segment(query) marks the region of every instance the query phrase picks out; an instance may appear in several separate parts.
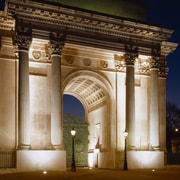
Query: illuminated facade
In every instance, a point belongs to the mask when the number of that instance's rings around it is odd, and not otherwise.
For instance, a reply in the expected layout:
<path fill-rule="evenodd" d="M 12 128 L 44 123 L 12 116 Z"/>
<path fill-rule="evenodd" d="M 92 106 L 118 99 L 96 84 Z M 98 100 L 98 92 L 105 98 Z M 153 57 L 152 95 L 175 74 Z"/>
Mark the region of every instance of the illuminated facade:
<path fill-rule="evenodd" d="M 130 19 L 84 9 L 43 1 L 17 0 L 9 0 L 5 2 L 5 7 L 0 16 L 0 109 L 0 157 L 6 159 L 0 162 L 1 167 L 15 168 L 19 171 L 44 170 L 66 170 L 66 153 L 63 140 L 63 118 L 62 109 L 63 105 L 62 98 L 63 94 L 70 94 L 79 99 L 85 108 L 85 119 L 88 125 L 88 167 L 117 168 L 122 169 L 124 161 L 124 142 L 123 131 L 128 130 L 127 145 L 127 160 L 129 169 L 163 168 L 165 163 L 166 141 L 166 78 L 167 73 L 166 56 L 176 50 L 177 44 L 168 41 L 173 31 Z"/>

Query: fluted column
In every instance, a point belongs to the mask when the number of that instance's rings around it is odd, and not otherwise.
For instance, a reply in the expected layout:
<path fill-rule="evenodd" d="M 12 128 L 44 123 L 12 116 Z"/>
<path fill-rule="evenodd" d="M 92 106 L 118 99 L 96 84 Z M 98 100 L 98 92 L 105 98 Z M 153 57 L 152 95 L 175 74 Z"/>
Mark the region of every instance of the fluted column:
<path fill-rule="evenodd" d="M 51 142 L 54 149 L 63 149 L 63 126 L 62 103 L 62 99 L 61 72 L 61 52 L 65 41 L 65 37 L 58 34 L 55 34 L 51 33 L 50 36 L 51 57 L 52 67 L 52 71 L 51 98 Z"/>
<path fill-rule="evenodd" d="M 138 55 L 138 48 L 135 46 L 128 45 L 130 46 L 125 45 L 125 53 L 126 71 L 126 129 L 128 132 L 128 143 L 127 145 L 130 150 L 132 150 L 136 149 L 135 138 L 136 138 L 135 135 L 136 128 L 134 127 L 136 126 L 135 121 L 135 95 L 134 76 L 134 62 Z"/>
<path fill-rule="evenodd" d="M 152 52 L 152 54 L 150 62 L 150 112 L 149 129 L 150 147 L 151 148 L 155 149 L 153 150 L 158 150 L 159 148 L 159 111 L 159 101 L 158 94 L 159 90 L 158 86 L 158 81 L 159 63 L 159 57 L 160 59 L 159 50 L 157 49 L 153 49 Z"/>
<path fill-rule="evenodd" d="M 31 34 L 31 29 L 27 29 L 23 28 L 21 29 L 19 29 L 16 37 L 15 38 L 15 42 L 18 46 L 19 66 L 19 81 L 18 79 L 19 87 L 19 102 L 18 100 L 19 106 L 19 147 L 17 148 L 22 149 L 29 149 L 30 147 L 30 107 L 29 88 L 29 57 L 28 52 L 30 44 L 32 39 Z"/>

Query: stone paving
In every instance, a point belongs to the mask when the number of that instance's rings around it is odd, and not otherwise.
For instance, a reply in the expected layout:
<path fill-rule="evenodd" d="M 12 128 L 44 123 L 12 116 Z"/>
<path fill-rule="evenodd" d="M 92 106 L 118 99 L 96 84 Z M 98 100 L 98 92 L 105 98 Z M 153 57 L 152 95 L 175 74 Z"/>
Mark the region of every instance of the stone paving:
<path fill-rule="evenodd" d="M 171 180 L 169 179 L 175 180 L 179 180 L 180 178 L 180 169 L 179 167 L 177 168 L 171 168 L 160 170 L 131 170 L 125 171 L 119 170 L 99 169 L 79 169 L 78 168 L 76 172 L 70 172 L 72 171 L 68 170 L 65 172 L 47 172 L 47 174 L 42 174 L 44 173 L 39 171 L 37 172 L 10 173 L 1 173 L 0 176 L 0 180 L 93 180 L 97 179 L 108 180 L 132 180 L 136 179 L 141 180 Z"/>

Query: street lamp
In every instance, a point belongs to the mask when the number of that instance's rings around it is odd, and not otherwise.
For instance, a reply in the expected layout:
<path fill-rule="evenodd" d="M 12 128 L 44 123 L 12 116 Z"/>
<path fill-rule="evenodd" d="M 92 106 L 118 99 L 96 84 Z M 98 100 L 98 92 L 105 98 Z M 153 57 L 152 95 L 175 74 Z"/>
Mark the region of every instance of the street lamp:
<path fill-rule="evenodd" d="M 75 156 L 74 153 L 74 138 L 76 133 L 76 129 L 75 131 L 73 127 L 71 131 L 72 139 L 72 158 L 71 171 L 74 172 L 76 171 Z"/>
<path fill-rule="evenodd" d="M 127 130 L 126 129 L 123 133 L 125 141 L 124 155 L 124 161 L 123 170 L 126 171 L 128 170 L 127 160 L 126 149 L 126 141 L 128 134 Z"/>

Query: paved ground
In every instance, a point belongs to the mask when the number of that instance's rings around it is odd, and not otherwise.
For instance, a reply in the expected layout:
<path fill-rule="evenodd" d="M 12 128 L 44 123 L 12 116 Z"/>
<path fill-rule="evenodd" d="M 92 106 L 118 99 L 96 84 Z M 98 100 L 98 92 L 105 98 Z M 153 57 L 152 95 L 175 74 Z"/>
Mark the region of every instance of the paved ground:
<path fill-rule="evenodd" d="M 103 180 L 154 180 L 179 180 L 180 178 L 180 169 L 179 167 L 177 168 L 173 168 L 161 170 L 154 170 L 156 171 L 148 170 L 127 170 L 129 171 L 115 170 L 95 169 L 77 169 L 77 171 L 76 172 L 72 172 L 68 170 L 65 172 L 47 172 L 47 174 L 43 174 L 42 172 L 14 173 L 0 174 L 0 180 L 96 180 L 94 179 Z"/>

